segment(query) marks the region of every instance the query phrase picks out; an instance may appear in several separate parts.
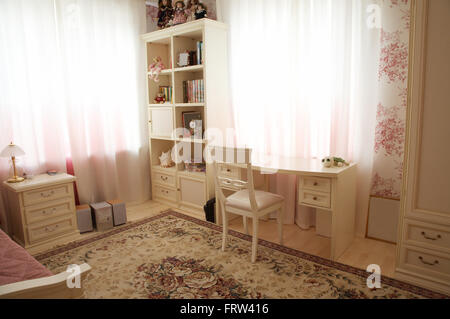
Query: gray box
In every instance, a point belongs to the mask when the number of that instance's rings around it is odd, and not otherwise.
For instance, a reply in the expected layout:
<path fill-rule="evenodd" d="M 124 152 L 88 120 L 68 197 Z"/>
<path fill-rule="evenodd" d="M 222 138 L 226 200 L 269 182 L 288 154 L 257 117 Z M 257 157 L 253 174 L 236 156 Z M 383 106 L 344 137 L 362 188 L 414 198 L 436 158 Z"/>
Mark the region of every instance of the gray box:
<path fill-rule="evenodd" d="M 106 202 L 102 202 L 98 203 L 95 203 L 90 205 L 93 211 L 95 225 L 98 231 L 105 231 L 113 228 L 112 206 Z"/>
<path fill-rule="evenodd" d="M 125 202 L 117 199 L 115 200 L 108 200 L 107 203 L 109 203 L 112 207 L 113 218 L 113 222 L 114 226 L 116 226 L 124 224 L 127 222 L 126 207 Z"/>
<path fill-rule="evenodd" d="M 76 206 L 76 211 L 78 228 L 80 232 L 81 233 L 93 231 L 93 225 L 92 218 L 91 209 L 89 205 L 79 205 L 81 206 Z"/>

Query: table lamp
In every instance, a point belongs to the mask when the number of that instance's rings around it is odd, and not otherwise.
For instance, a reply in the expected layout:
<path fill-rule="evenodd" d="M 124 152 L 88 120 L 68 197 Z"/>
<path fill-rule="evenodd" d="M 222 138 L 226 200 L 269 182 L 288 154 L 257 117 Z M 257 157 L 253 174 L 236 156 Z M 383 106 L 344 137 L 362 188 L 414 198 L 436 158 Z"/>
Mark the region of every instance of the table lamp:
<path fill-rule="evenodd" d="M 20 147 L 16 145 L 11 142 L 11 143 L 2 150 L 0 154 L 0 157 L 4 157 L 7 158 L 11 157 L 13 166 L 13 172 L 14 176 L 6 181 L 9 183 L 16 183 L 24 181 L 24 178 L 22 177 L 17 176 L 17 172 L 15 163 L 15 159 L 17 156 L 21 156 L 25 155 L 25 153 Z"/>

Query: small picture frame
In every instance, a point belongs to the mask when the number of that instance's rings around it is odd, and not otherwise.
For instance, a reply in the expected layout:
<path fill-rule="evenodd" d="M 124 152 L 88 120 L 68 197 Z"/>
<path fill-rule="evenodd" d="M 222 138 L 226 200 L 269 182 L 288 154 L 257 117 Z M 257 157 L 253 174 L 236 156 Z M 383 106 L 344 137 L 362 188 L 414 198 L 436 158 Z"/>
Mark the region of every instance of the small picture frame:
<path fill-rule="evenodd" d="M 185 129 L 185 136 L 183 137 L 190 137 L 201 138 L 203 130 L 202 124 L 203 126 L 203 124 L 201 112 L 183 112 L 182 115 L 183 122 L 183 126 Z"/>
<path fill-rule="evenodd" d="M 180 53 L 179 56 L 178 63 L 177 63 L 179 67 L 182 67 L 189 66 L 190 56 L 189 52 L 182 52 L 184 53 Z"/>

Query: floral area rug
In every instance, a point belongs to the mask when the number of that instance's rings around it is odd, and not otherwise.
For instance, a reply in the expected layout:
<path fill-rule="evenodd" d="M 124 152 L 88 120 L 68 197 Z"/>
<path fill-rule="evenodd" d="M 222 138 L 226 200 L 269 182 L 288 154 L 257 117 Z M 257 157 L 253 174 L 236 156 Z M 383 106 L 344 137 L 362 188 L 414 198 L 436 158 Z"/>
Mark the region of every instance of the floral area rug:
<path fill-rule="evenodd" d="M 366 284 L 368 273 L 362 270 L 317 257 L 292 249 L 262 240 L 259 241 L 258 258 L 255 264 L 250 263 L 251 247 L 251 237 L 231 230 L 226 252 L 221 252 L 221 227 L 216 225 L 175 212 L 169 211 L 153 217 L 121 227 L 95 237 L 67 245 L 35 257 L 54 273 L 65 271 L 69 264 L 88 263 L 92 268 L 84 283 L 84 298 L 287 298 L 435 298 L 446 297 L 439 294 L 382 276 L 382 289 L 369 289 Z"/>

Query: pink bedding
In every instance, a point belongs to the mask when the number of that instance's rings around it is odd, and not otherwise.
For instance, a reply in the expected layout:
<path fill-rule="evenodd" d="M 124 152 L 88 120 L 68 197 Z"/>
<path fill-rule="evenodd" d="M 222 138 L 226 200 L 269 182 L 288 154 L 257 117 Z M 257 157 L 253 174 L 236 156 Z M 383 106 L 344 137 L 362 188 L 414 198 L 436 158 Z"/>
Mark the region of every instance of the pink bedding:
<path fill-rule="evenodd" d="M 25 249 L 16 243 L 6 234 L 0 230 L 0 286 L 21 281 L 38 278 L 52 276 L 53 274 L 28 253 Z"/>

